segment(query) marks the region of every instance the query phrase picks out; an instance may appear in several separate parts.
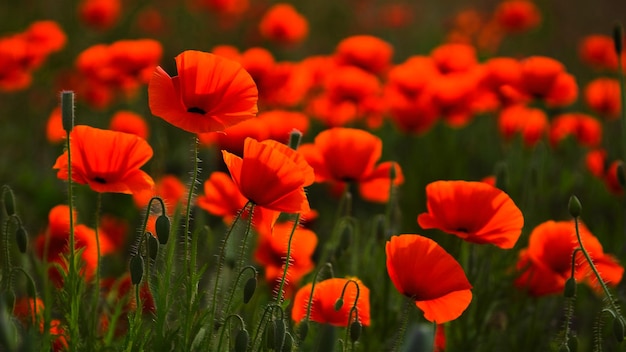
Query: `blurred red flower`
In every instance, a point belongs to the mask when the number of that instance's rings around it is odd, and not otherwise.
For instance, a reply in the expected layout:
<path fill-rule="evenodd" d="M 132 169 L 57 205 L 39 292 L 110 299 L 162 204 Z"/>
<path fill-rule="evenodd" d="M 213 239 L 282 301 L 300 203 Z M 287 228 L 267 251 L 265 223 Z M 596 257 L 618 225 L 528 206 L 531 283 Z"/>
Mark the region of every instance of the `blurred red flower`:
<path fill-rule="evenodd" d="M 344 327 L 357 320 L 364 326 L 370 326 L 370 293 L 368 288 L 359 280 L 355 278 L 330 278 L 316 283 L 311 302 L 309 308 L 309 299 L 311 296 L 312 284 L 310 283 L 299 289 L 295 296 L 292 311 L 292 319 L 297 322 L 300 322 L 306 318 L 307 312 L 310 307 L 310 313 L 309 320 L 320 323 Z M 345 291 L 343 298 L 344 303 L 339 310 L 335 310 L 335 305 L 337 301 L 341 296 L 345 286 Z M 351 308 L 355 305 L 356 300 L 356 314 L 353 314 L 353 320 L 349 321 Z M 356 285 L 358 285 L 359 296 L 357 302 L 357 290 Z"/>
<path fill-rule="evenodd" d="M 294 8 L 291 4 L 283 3 L 278 3 L 271 6 L 262 17 L 259 26 L 260 34 L 265 38 L 280 44 L 294 44 L 302 42 L 308 34 L 308 20 Z"/>
<path fill-rule="evenodd" d="M 545 135 L 549 127 L 549 122 L 546 114 L 543 110 L 535 108 L 531 108 L 521 104 L 517 104 L 502 109 L 498 117 L 498 127 L 505 140 L 511 140 L 516 133 L 521 134 L 525 145 L 531 147 L 537 144 L 541 138 Z"/>
<path fill-rule="evenodd" d="M 602 140 L 602 126 L 599 121 L 592 116 L 580 113 L 567 113 L 556 116 L 552 121 L 550 127 L 549 138 L 553 147 L 557 146 L 559 143 L 569 135 L 572 135 L 581 145 L 592 148 L 599 146 Z"/>
<path fill-rule="evenodd" d="M 156 182 L 152 193 L 142 193 L 133 196 L 135 203 L 138 207 L 143 207 L 147 206 L 151 198 L 157 196 L 163 200 L 166 206 L 166 215 L 173 216 L 177 209 L 184 212 L 186 205 L 188 191 L 187 187 L 176 175 L 167 174 L 160 177 Z M 160 209 L 160 205 L 156 208 Z"/>
<path fill-rule="evenodd" d="M 575 249 L 579 247 L 573 221 L 547 221 L 537 226 L 530 234 L 528 248 L 520 251 L 517 266 L 520 275 L 515 281 L 516 286 L 527 291 L 534 296 L 540 296 L 559 293 L 563 292 L 566 280 L 570 277 L 572 268 L 572 256 Z M 583 223 L 578 225 L 582 241 L 603 279 L 609 286 L 615 286 L 621 281 L 624 269 L 616 258 L 603 252 L 602 245 Z M 576 255 L 575 264 L 575 277 L 578 283 L 584 282 L 599 292 L 600 287 L 588 263 L 580 251 Z"/>
<path fill-rule="evenodd" d="M 72 181 L 81 184 L 87 184 L 93 190 L 100 193 L 105 192 L 132 194 L 151 192 L 155 183 L 150 176 L 139 168 L 145 164 L 153 155 L 152 149 L 146 141 L 135 135 L 119 132 L 99 129 L 84 125 L 80 125 L 75 127 L 70 134 L 70 146 L 72 153 Z M 66 150 L 56 161 L 53 168 L 58 170 L 57 177 L 66 181 L 68 177 L 68 156 Z"/>
<path fill-rule="evenodd" d="M 82 23 L 97 30 L 106 30 L 111 28 L 118 22 L 121 10 L 121 4 L 120 0 L 83 0 L 79 5 L 79 17 Z"/>
<path fill-rule="evenodd" d="M 184 130 L 194 133 L 220 131 L 227 127 L 256 116 L 257 110 L 257 98 L 258 94 L 256 86 L 250 75 L 243 69 L 239 63 L 209 53 L 188 50 L 182 53 L 176 57 L 178 76 L 170 77 L 159 65 L 154 72 L 148 86 L 149 105 L 153 114 L 162 118 L 169 123 Z"/>
<path fill-rule="evenodd" d="M 598 78 L 588 83 L 589 84 L 585 87 L 584 94 L 585 102 L 594 112 L 607 119 L 614 120 L 619 118 L 621 111 L 621 103 L 619 82 L 615 79 L 611 78 Z"/>
<path fill-rule="evenodd" d="M 505 0 L 498 5 L 494 12 L 495 21 L 505 30 L 510 33 L 518 33 L 527 31 L 536 27 L 541 23 L 541 15 L 538 8 L 533 2 L 526 0 Z"/>
<path fill-rule="evenodd" d="M 472 299 L 471 286 L 461 266 L 456 260 L 434 241 L 428 238 L 418 235 L 404 234 L 406 235 L 394 236 L 386 243 L 386 264 L 389 277 L 398 291 L 402 294 L 414 300 L 417 307 L 423 311 L 425 319 L 438 324 L 444 323 L 458 318 L 468 306 Z"/>
<path fill-rule="evenodd" d="M 454 181 L 436 181 L 427 185 L 426 190 L 428 212 L 418 215 L 418 223 L 424 229 L 435 228 L 454 235 L 466 241 L 479 244 L 489 243 L 504 249 L 509 249 L 513 247 L 521 234 L 524 219 L 520 210 L 506 193 L 484 182 Z"/>
<path fill-rule="evenodd" d="M 355 66 L 372 74 L 377 75 L 383 74 L 391 65 L 391 61 L 393 54 L 393 47 L 387 42 L 379 38 L 369 35 L 356 35 L 343 39 L 338 45 L 334 54 L 335 62 L 340 65 L 348 65 Z"/>
<path fill-rule="evenodd" d="M 115 113 L 111 118 L 109 124 L 109 128 L 114 131 L 123 132 L 136 135 L 142 138 L 148 140 L 149 128 L 146 122 L 142 116 L 138 114 L 131 111 L 122 110 Z"/>
<path fill-rule="evenodd" d="M 314 144 L 305 144 L 300 146 L 300 150 L 315 171 L 315 182 L 322 182 L 357 183 L 362 197 L 369 201 L 384 203 L 388 200 L 391 183 L 391 167 L 395 169 L 394 185 L 400 185 L 405 181 L 400 166 L 394 162 L 384 162 L 376 165 L 382 154 L 382 141 L 374 135 L 366 131 L 357 129 L 338 127 L 321 132 L 316 136 Z"/>

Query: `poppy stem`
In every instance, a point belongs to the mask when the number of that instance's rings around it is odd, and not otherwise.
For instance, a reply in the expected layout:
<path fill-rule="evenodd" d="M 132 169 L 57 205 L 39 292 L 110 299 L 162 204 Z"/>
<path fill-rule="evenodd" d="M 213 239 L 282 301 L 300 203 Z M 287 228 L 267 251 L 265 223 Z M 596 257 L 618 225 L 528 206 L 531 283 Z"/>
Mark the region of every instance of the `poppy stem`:
<path fill-rule="evenodd" d="M 413 302 L 411 299 L 405 297 L 402 312 L 401 323 L 396 340 L 395 339 L 394 345 L 392 351 L 394 352 L 399 351 L 402 345 L 406 331 L 408 323 L 408 318 L 410 307 Z"/>
<path fill-rule="evenodd" d="M 237 214 L 224 238 L 221 245 L 216 268 L 214 288 L 213 289 L 212 302 L 210 307 L 209 324 L 215 324 L 217 319 L 216 315 L 217 311 L 217 299 L 220 275 L 223 267 L 223 263 L 225 258 L 225 252 L 229 238 L 240 219 L 242 215 L 248 207 L 252 205 L 252 202 L 248 201 L 244 206 Z M 211 347 L 211 340 L 213 336 L 213 328 L 212 326 L 209 335 L 208 342 L 207 346 Z"/>
<path fill-rule="evenodd" d="M 579 228 L 578 217 L 574 217 L 575 228 L 576 234 L 580 249 L 593 272 L 595 276 L 602 288 L 606 296 L 606 298 L 616 314 L 620 312 L 619 307 L 617 307 L 613 298 L 606 284 L 600 275 L 592 259 L 587 251 L 584 246 L 581 238 Z"/>
<path fill-rule="evenodd" d="M 187 199 L 185 221 L 184 233 L 185 255 L 185 266 L 188 277 L 191 277 L 191 270 L 192 262 L 195 263 L 195 252 L 190 255 L 189 248 L 189 237 L 191 234 L 190 228 L 191 208 L 193 196 L 198 176 L 199 168 L 199 161 L 198 157 L 199 141 L 197 137 L 194 137 L 193 164 L 193 169 L 191 183 L 189 187 L 189 191 Z"/>
<path fill-rule="evenodd" d="M 241 317 L 242 316 L 240 316 L 236 314 L 232 314 L 225 318 L 224 324 L 221 332 L 217 351 L 222 351 L 222 344 L 224 336 L 224 333 L 226 329 L 227 325 L 230 321 L 230 318 L 238 318 L 242 330 L 245 329 L 245 323 Z"/>
<path fill-rule="evenodd" d="M 302 214 L 298 213 L 294 222 L 289 239 L 287 249 L 283 273 L 277 294 L 276 300 L 276 304 L 281 305 L 283 298 L 283 288 L 285 283 L 289 265 L 290 263 L 291 248 L 292 242 L 296 229 L 299 224 L 301 215 Z"/>
<path fill-rule="evenodd" d="M 100 266 L 101 252 L 99 236 L 99 219 L 101 211 L 102 203 L 102 193 L 97 192 L 97 197 L 96 203 L 95 224 L 95 234 L 97 254 L 96 260 L 96 267 L 94 287 L 93 304 L 94 313 L 92 317 L 93 321 L 92 332 L 96 332 L 97 328 L 98 316 L 97 311 L 100 293 Z"/>

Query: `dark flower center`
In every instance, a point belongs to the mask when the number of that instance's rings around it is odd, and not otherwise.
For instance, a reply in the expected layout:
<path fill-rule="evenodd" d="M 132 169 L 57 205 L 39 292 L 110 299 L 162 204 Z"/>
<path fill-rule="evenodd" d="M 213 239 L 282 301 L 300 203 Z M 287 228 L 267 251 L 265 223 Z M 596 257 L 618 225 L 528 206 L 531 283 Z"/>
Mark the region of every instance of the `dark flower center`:
<path fill-rule="evenodd" d="M 457 227 L 456 231 L 461 232 L 468 233 L 468 230 L 466 228 L 462 227 L 458 228 Z"/>
<path fill-rule="evenodd" d="M 202 109 L 197 107 L 192 107 L 187 109 L 187 112 L 191 113 L 195 113 L 203 115 L 207 113 Z"/>
<path fill-rule="evenodd" d="M 101 184 L 106 184 L 106 180 L 104 178 L 98 177 L 96 177 L 92 180 L 94 181 Z"/>

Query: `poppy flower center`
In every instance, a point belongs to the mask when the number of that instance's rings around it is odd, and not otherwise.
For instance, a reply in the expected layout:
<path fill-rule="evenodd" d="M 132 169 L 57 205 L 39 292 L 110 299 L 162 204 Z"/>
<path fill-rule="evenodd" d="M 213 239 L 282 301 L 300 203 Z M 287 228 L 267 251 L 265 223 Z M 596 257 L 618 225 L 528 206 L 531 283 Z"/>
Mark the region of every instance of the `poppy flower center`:
<path fill-rule="evenodd" d="M 468 230 L 466 228 L 462 227 L 458 228 L 455 230 L 458 232 L 468 233 Z"/>
<path fill-rule="evenodd" d="M 192 107 L 187 109 L 187 112 L 191 113 L 195 113 L 203 115 L 207 113 L 203 109 L 196 107 Z"/>
<path fill-rule="evenodd" d="M 101 184 L 106 184 L 106 180 L 104 178 L 98 177 L 96 177 L 92 180 L 94 181 Z"/>

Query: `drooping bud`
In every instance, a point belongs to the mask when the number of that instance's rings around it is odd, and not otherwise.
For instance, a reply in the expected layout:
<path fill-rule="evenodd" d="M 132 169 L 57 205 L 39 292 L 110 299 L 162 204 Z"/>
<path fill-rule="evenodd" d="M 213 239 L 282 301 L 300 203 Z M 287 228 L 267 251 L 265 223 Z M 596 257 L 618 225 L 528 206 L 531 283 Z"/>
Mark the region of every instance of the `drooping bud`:
<path fill-rule="evenodd" d="M 564 291 L 564 296 L 568 298 L 571 298 L 575 296 L 576 292 L 577 285 L 576 281 L 574 277 L 570 277 L 566 282 L 565 284 Z"/>
<path fill-rule="evenodd" d="M 170 220 L 164 213 L 157 218 L 155 226 L 156 232 L 157 237 L 159 242 L 164 245 L 166 244 L 169 238 L 170 226 Z"/>
<path fill-rule="evenodd" d="M 143 274 L 144 268 L 144 261 L 142 256 L 140 255 L 135 255 L 131 257 L 130 262 L 130 267 L 131 281 L 133 285 L 137 285 L 141 282 Z"/>
<path fill-rule="evenodd" d="M 343 298 L 340 297 L 335 303 L 334 307 L 335 311 L 339 311 L 343 305 L 344 303 L 344 302 Z"/>
<path fill-rule="evenodd" d="M 575 218 L 579 217 L 581 213 L 582 209 L 581 203 L 580 202 L 578 198 L 574 195 L 572 195 L 569 200 L 568 205 L 568 209 L 571 216 Z"/>
<path fill-rule="evenodd" d="M 568 342 L 568 346 L 570 351 L 573 352 L 577 352 L 578 348 L 578 338 L 575 336 L 570 336 Z"/>
<path fill-rule="evenodd" d="M 360 337 L 362 330 L 362 325 L 359 320 L 354 320 L 356 321 L 352 322 L 349 328 L 350 337 L 352 342 L 357 342 Z"/>
<path fill-rule="evenodd" d="M 19 251 L 24 254 L 26 252 L 28 244 L 28 236 L 26 231 L 24 227 L 20 225 L 16 232 L 16 241 Z"/>
<path fill-rule="evenodd" d="M 156 260 L 158 253 L 159 242 L 158 241 L 149 231 L 145 234 L 147 235 L 148 249 L 148 253 L 151 259 Z"/>
<path fill-rule="evenodd" d="M 279 319 L 275 321 L 274 339 L 275 345 L 275 350 L 278 351 L 282 351 L 284 344 L 286 333 L 286 327 L 285 322 L 283 319 Z"/>
<path fill-rule="evenodd" d="M 257 280 L 256 276 L 249 278 L 246 282 L 243 292 L 243 302 L 246 304 L 250 301 L 255 291 L 257 284 Z"/>
<path fill-rule="evenodd" d="M 249 339 L 249 335 L 248 331 L 244 328 L 244 329 L 238 331 L 238 332 L 235 339 L 235 346 L 234 351 L 237 352 L 243 352 L 247 351 L 248 347 Z"/>
<path fill-rule="evenodd" d="M 15 202 L 14 195 L 10 187 L 6 186 L 5 185 L 3 192 L 3 200 L 5 208 L 6 211 L 8 216 L 12 216 L 16 214 L 15 209 Z"/>
<path fill-rule="evenodd" d="M 71 132 L 74 126 L 74 111 L 75 107 L 74 100 L 74 91 L 61 91 L 61 109 L 62 123 L 63 129 L 67 132 Z"/>
<path fill-rule="evenodd" d="M 273 320 L 267 324 L 265 331 L 265 347 L 269 349 L 275 349 L 276 333 L 275 334 L 276 328 L 276 322 L 277 321 Z"/>
<path fill-rule="evenodd" d="M 623 29 L 621 25 L 622 24 L 616 24 L 613 29 L 613 36 L 614 48 L 616 53 L 618 57 L 620 56 L 623 48 Z"/>
<path fill-rule="evenodd" d="M 286 333 L 286 334 L 282 350 L 282 352 L 291 352 L 293 348 L 293 343 L 294 341 L 292 336 L 290 333 Z"/>
<path fill-rule="evenodd" d="M 626 188 L 626 172 L 624 169 L 624 163 L 620 161 L 617 163 L 616 172 L 617 180 L 622 188 Z"/>
<path fill-rule="evenodd" d="M 623 342 L 625 337 L 626 331 L 624 323 L 624 321 L 621 316 L 617 315 L 614 320 L 613 323 L 613 332 L 615 337 L 618 342 Z"/>
<path fill-rule="evenodd" d="M 300 338 L 301 341 L 305 340 L 308 334 L 308 327 L 309 329 L 308 319 L 306 319 L 302 321 L 298 327 L 298 334 Z"/>

